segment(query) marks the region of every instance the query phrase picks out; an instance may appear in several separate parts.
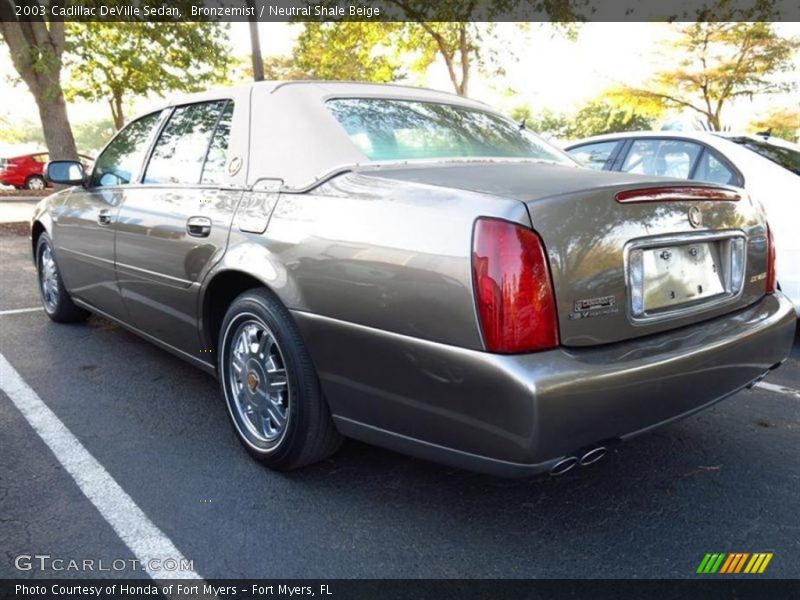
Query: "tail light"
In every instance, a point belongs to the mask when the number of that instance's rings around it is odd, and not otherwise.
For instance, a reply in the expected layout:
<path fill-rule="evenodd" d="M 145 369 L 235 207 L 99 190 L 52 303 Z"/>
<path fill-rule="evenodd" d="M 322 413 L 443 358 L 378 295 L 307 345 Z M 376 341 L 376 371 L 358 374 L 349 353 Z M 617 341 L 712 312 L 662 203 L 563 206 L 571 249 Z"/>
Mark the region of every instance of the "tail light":
<path fill-rule="evenodd" d="M 776 278 L 776 255 L 774 239 L 770 228 L 767 225 L 767 249 L 768 259 L 766 285 L 766 293 L 770 294 L 775 292 L 777 283 Z"/>
<path fill-rule="evenodd" d="M 555 347 L 559 344 L 556 308 L 544 246 L 539 236 L 532 230 L 509 222 L 495 219 L 481 218 L 476 221 L 473 240 L 472 263 L 476 305 L 486 348 L 489 352 L 506 353 L 531 352 Z"/>

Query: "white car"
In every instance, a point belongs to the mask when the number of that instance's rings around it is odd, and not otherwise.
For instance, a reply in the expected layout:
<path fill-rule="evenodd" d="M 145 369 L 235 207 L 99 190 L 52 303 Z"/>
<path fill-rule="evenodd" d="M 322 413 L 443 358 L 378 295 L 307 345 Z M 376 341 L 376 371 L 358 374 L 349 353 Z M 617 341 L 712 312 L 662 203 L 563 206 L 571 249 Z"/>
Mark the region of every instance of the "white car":
<path fill-rule="evenodd" d="M 585 166 L 596 169 L 672 177 L 735 185 L 744 188 L 753 200 L 765 208 L 776 246 L 778 282 L 782 290 L 792 301 L 800 317 L 800 146 L 772 137 L 725 133 L 660 131 L 656 132 L 630 132 L 602 135 L 567 144 L 566 151 Z"/>

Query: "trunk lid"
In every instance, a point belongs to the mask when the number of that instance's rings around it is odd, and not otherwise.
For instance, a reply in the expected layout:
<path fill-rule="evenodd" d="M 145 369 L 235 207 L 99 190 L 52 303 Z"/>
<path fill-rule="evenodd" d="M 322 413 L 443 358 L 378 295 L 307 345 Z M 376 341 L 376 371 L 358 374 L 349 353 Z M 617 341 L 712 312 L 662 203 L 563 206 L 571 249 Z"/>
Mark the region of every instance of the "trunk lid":
<path fill-rule="evenodd" d="M 680 180 L 596 171 L 545 164 L 515 163 L 456 164 L 380 170 L 380 177 L 469 190 L 517 200 L 526 204 L 533 226 L 545 243 L 555 292 L 561 343 L 566 346 L 588 346 L 610 343 L 673 329 L 726 314 L 754 303 L 764 295 L 768 256 L 765 221 L 761 212 L 742 190 Z M 664 186 L 686 188 L 681 194 L 663 194 L 650 201 L 624 201 L 627 192 Z M 693 196 L 692 190 L 706 192 L 716 190 L 741 195 L 739 201 L 707 199 L 702 192 Z"/>

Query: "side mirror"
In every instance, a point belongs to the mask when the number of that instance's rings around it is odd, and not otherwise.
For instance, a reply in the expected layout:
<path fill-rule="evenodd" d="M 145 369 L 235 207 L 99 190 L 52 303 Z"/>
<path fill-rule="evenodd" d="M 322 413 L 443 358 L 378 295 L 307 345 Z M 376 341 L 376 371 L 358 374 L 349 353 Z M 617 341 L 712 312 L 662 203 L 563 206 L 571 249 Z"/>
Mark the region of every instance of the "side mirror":
<path fill-rule="evenodd" d="M 83 166 L 79 161 L 63 160 L 54 160 L 47 163 L 44 169 L 44 176 L 47 181 L 55 184 L 72 185 L 82 185 L 86 178 Z"/>

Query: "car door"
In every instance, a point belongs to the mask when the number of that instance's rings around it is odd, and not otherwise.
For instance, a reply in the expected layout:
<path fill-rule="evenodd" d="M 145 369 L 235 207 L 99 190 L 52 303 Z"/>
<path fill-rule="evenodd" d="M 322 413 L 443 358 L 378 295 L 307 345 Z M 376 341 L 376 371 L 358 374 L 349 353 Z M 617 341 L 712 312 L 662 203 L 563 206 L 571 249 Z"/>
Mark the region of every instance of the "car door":
<path fill-rule="evenodd" d="M 233 160 L 227 169 L 228 153 L 234 114 L 239 109 L 232 99 L 217 99 L 175 107 L 159 132 L 140 183 L 127 194 L 119 213 L 116 242 L 117 276 L 123 299 L 132 324 L 141 331 L 176 349 L 197 358 L 202 350 L 199 346 L 197 304 L 200 283 L 206 272 L 223 256 L 233 215 L 242 193 L 241 187 L 231 186 L 232 173 L 241 163 L 241 159 Z"/>
<path fill-rule="evenodd" d="M 59 210 L 53 236 L 61 272 L 66 285 L 72 295 L 113 317 L 124 320 L 126 316 L 115 275 L 115 229 L 119 208 L 123 201 L 126 191 L 139 175 L 149 146 L 160 119 L 162 112 L 154 112 L 132 122 L 117 134 L 99 156 L 86 187 L 74 189 Z"/>

